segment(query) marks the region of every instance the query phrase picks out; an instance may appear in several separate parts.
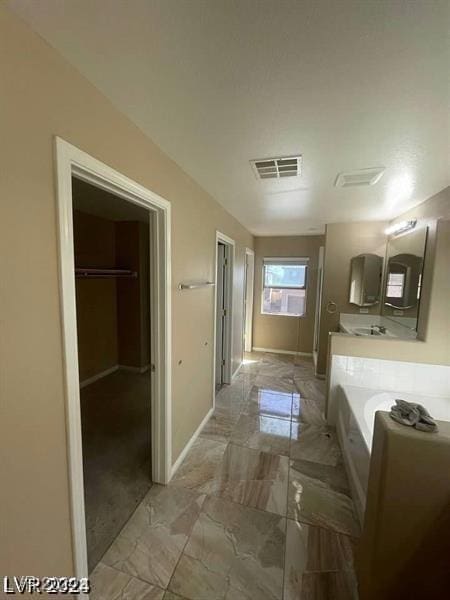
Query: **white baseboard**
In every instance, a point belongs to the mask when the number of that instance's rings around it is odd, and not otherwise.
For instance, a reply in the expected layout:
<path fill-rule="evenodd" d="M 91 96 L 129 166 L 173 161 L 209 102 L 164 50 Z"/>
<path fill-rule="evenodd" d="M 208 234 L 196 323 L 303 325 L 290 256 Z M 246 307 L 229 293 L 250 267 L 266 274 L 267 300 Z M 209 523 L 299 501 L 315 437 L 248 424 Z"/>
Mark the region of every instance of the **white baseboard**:
<path fill-rule="evenodd" d="M 115 365 L 101 372 L 100 372 L 95 375 L 80 382 L 80 388 L 83 388 L 97 381 L 102 378 L 107 376 L 119 370 L 127 371 L 140 374 L 144 373 L 149 369 L 150 365 L 146 365 L 143 367 L 135 367 L 123 365 Z"/>
<path fill-rule="evenodd" d="M 119 369 L 127 371 L 141 374 L 146 372 L 149 369 L 150 365 L 145 365 L 142 367 L 138 367 L 123 365 L 118 365 Z"/>
<path fill-rule="evenodd" d="M 80 388 L 83 388 L 95 382 L 100 379 L 109 375 L 115 372 L 120 369 L 119 365 L 115 365 L 115 366 L 109 368 L 95 375 L 80 382 Z"/>
<path fill-rule="evenodd" d="M 285 354 L 298 356 L 302 356 L 311 357 L 312 353 L 305 352 L 301 352 L 286 350 L 275 349 L 267 348 L 253 347 L 253 351 L 258 352 L 265 352 L 270 353 Z"/>
<path fill-rule="evenodd" d="M 176 472 L 185 458 L 190 449 L 198 437 L 214 411 L 214 407 L 211 407 L 199 426 L 185 446 L 173 465 L 171 469 L 170 480 L 174 476 Z"/>

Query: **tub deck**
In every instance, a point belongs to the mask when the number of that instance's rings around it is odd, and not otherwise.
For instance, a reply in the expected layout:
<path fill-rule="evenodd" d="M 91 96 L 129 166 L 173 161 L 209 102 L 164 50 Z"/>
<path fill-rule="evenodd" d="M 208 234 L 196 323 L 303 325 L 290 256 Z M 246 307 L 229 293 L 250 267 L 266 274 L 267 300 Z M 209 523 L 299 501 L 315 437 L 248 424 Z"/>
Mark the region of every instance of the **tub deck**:
<path fill-rule="evenodd" d="M 351 485 L 352 493 L 359 517 L 362 524 L 365 509 L 374 427 L 375 415 L 377 411 L 384 411 L 389 412 L 391 406 L 395 404 L 395 398 L 422 404 L 437 421 L 450 421 L 450 399 L 439 397 L 426 396 L 418 394 L 377 390 L 353 386 L 340 386 L 339 393 L 337 431 Z"/>

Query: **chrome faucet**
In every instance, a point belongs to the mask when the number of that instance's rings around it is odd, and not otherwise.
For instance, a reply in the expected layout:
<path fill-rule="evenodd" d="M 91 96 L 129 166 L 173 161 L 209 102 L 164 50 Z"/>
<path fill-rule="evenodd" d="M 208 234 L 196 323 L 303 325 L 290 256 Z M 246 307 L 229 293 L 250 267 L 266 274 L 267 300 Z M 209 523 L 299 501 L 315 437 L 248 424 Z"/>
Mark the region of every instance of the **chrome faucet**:
<path fill-rule="evenodd" d="M 386 327 L 382 325 L 371 325 L 371 335 L 375 335 L 374 334 L 375 329 L 379 331 L 380 334 L 386 334 Z"/>

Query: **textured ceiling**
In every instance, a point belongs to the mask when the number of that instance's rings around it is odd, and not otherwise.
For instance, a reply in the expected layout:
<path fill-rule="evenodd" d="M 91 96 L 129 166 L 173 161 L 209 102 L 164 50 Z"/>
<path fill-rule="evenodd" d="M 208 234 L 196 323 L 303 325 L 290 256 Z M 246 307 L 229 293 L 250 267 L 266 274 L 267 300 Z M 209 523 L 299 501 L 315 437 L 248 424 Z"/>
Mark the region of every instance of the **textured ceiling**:
<path fill-rule="evenodd" d="M 449 145 L 448 30 L 450 5 L 445 1 L 376 1 L 206 0 L 38 0 L 11 0 L 8 5 L 70 61 L 124 113 L 247 228 L 259 235 L 318 233 L 327 222 L 389 219 L 426 199 L 449 184 Z M 248 162 L 253 158 L 303 154 L 303 177 L 258 182 Z M 334 188 L 338 172 L 377 166 L 387 167 L 381 181 L 373 187 Z"/>

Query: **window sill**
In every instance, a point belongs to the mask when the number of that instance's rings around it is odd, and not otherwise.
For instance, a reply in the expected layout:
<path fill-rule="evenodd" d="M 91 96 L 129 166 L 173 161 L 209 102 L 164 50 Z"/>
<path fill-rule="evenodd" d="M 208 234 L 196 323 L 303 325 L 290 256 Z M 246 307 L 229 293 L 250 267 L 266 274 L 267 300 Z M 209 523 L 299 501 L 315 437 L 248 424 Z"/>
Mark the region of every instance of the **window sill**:
<path fill-rule="evenodd" d="M 265 316 L 282 317 L 304 318 L 306 319 L 307 315 L 306 313 L 300 314 L 278 313 L 274 313 L 262 312 L 262 310 L 260 314 Z"/>

